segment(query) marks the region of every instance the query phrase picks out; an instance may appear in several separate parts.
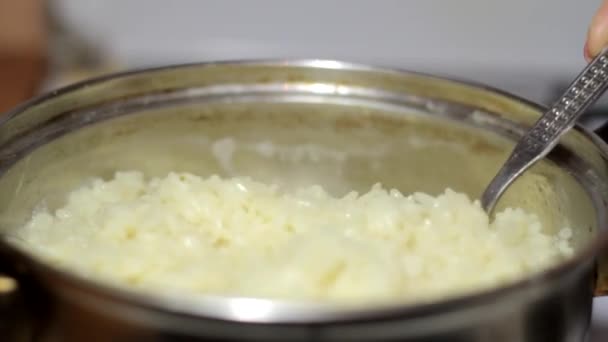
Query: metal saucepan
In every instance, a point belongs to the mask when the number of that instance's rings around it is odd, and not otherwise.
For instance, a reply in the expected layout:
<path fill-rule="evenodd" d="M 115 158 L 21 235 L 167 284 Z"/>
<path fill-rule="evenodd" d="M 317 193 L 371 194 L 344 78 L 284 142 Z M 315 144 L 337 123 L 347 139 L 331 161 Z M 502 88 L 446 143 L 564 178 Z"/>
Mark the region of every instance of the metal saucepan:
<path fill-rule="evenodd" d="M 292 185 L 320 183 L 338 195 L 352 189 L 365 190 L 378 181 L 406 192 L 423 191 L 436 194 L 447 187 L 478 197 L 526 127 L 536 120 L 543 109 L 519 98 L 481 86 L 418 74 L 329 61 L 313 60 L 196 64 L 139 71 L 87 81 L 32 100 L 4 116 L 0 129 L 0 233 L 5 237 L 24 223 L 40 200 L 52 208 L 62 203 L 66 192 L 93 176 L 107 177 L 117 170 L 138 169 L 149 175 L 161 175 L 172 170 L 200 174 L 245 175 Z M 182 341 L 196 339 L 203 341 L 255 340 L 326 341 L 532 341 L 537 342 L 582 341 L 588 332 L 593 297 L 606 291 L 601 252 L 608 243 L 608 148 L 597 136 L 577 126 L 548 157 L 517 181 L 498 207 L 516 205 L 537 213 L 548 228 L 567 221 L 575 230 L 576 255 L 566 262 L 514 284 L 466 296 L 420 305 L 386 305 L 379 307 L 341 307 L 241 298 L 186 298 L 175 295 L 151 296 L 103 285 L 48 265 L 0 239 L 1 269 L 19 285 L 0 295 L 1 310 L 13 309 L 1 325 L 14 340 L 71 341 L 98 340 L 111 341 Z M 289 152 L 310 143 L 341 154 L 343 158 L 298 161 L 258 156 L 246 146 L 269 141 Z M 230 138 L 246 148 L 236 150 L 229 164 L 214 156 L 214 143 Z"/>

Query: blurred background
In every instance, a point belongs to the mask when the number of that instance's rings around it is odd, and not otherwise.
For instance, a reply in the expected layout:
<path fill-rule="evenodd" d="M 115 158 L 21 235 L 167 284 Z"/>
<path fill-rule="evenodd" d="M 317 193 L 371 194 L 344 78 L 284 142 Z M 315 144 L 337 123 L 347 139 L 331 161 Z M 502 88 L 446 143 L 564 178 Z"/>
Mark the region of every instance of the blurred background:
<path fill-rule="evenodd" d="M 583 48 L 587 27 L 601 0 L 457 0 L 317 0 L 297 1 L 275 0 L 181 0 L 177 1 L 147 0 L 0 0 L 0 113 L 33 95 L 89 77 L 120 70 L 176 63 L 231 59 L 292 57 L 341 59 L 422 71 L 484 83 L 544 104 L 557 97 L 584 65 Z M 608 101 L 604 100 L 583 119 L 592 128 L 608 118 Z M 608 302 L 595 315 L 596 329 L 605 329 L 608 335 Z"/>
<path fill-rule="evenodd" d="M 47 41 L 49 66 L 39 89 L 47 90 L 91 76 L 119 70 L 166 64 L 226 59 L 294 57 L 311 57 L 349 60 L 423 71 L 481 82 L 512 92 L 537 102 L 547 103 L 558 94 L 584 65 L 583 46 L 588 23 L 601 0 L 516 0 L 502 1 L 468 0 L 451 1 L 437 0 L 332 0 L 285 1 L 277 0 L 185 0 L 173 1 L 151 0 L 0 0 L 5 3 L 34 4 L 43 7 L 44 32 L 39 34 Z M 4 27 L 0 13 L 0 29 L 13 31 L 17 29 Z M 17 26 L 27 26 L 29 21 L 20 21 Z"/>
<path fill-rule="evenodd" d="M 588 24 L 600 0 L 513 0 L 503 1 L 471 0 L 448 1 L 442 0 L 370 0 L 366 1 L 330 0 L 287 1 L 275 0 L 202 0 L 163 1 L 159 0 L 54 0 L 50 9 L 66 31 L 77 33 L 78 37 L 105 54 L 108 63 L 116 63 L 120 69 L 170 63 L 225 59 L 277 57 L 315 57 L 344 59 L 433 72 L 480 81 L 512 91 L 538 101 L 549 99 L 585 65 L 582 52 Z"/>

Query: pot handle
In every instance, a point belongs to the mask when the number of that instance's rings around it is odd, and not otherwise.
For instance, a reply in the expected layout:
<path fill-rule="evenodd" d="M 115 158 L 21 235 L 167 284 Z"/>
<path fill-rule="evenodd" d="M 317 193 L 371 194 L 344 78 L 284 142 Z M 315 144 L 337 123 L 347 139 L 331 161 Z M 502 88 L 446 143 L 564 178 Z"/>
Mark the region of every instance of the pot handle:
<path fill-rule="evenodd" d="M 594 295 L 595 297 L 608 296 L 608 253 L 602 253 L 599 257 L 597 262 L 596 279 L 595 278 Z"/>
<path fill-rule="evenodd" d="M 608 296 L 608 251 L 602 251 L 597 260 L 597 266 L 594 292 L 595 296 Z M 606 122 L 594 131 L 603 140 L 608 143 L 608 121 Z"/>
<path fill-rule="evenodd" d="M 18 279 L 18 270 L 13 258 L 6 254 L 0 245 L 0 336 L 3 336 L 2 340 L 15 341 L 34 341 L 34 331 L 27 303 L 27 299 L 24 294 L 23 284 Z"/>

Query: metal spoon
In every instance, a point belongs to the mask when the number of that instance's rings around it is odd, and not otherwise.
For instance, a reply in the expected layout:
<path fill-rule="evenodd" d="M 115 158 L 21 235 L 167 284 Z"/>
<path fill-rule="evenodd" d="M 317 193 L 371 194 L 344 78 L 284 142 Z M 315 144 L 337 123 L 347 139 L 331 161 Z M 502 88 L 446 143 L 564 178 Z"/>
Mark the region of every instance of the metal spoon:
<path fill-rule="evenodd" d="M 541 117 L 518 142 L 508 159 L 487 187 L 481 197 L 481 205 L 488 214 L 492 212 L 497 202 L 507 188 L 525 171 L 549 153 L 557 144 L 561 136 L 573 127 L 578 117 L 604 93 L 608 87 L 608 48 L 595 57 L 571 84 L 563 95 Z"/>

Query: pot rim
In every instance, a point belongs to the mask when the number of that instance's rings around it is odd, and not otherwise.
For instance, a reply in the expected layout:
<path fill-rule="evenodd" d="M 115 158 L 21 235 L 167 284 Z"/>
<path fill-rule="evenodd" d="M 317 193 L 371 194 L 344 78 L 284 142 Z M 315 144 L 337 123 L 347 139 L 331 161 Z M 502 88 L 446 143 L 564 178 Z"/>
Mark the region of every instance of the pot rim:
<path fill-rule="evenodd" d="M 578 251 L 576 255 L 548 269 L 543 270 L 531 276 L 506 285 L 426 303 L 412 304 L 385 304 L 370 308 L 363 306 L 345 307 L 319 303 L 306 303 L 269 299 L 211 296 L 206 295 L 184 298 L 183 296 L 139 293 L 132 290 L 87 279 L 74 273 L 59 269 L 33 257 L 0 238 L 0 251 L 5 250 L 10 256 L 22 261 L 40 274 L 40 278 L 50 283 L 64 285 L 82 300 L 90 302 L 105 301 L 142 309 L 200 318 L 252 323 L 301 324 L 347 322 L 366 320 L 388 319 L 398 317 L 420 318 L 469 308 L 488 305 L 500 298 L 505 298 L 518 293 L 527 293 L 531 296 L 537 296 L 539 292 L 533 285 L 545 285 L 595 258 L 608 244 L 608 222 L 599 222 L 601 231 L 596 238 Z M 477 82 L 390 67 L 385 67 L 325 59 L 246 59 L 180 64 L 137 69 L 100 76 L 78 82 L 35 97 L 7 112 L 0 120 L 1 126 L 29 108 L 69 93 L 91 86 L 117 79 L 154 72 L 195 67 L 199 68 L 218 65 L 266 66 L 277 67 L 281 66 L 368 72 L 421 77 L 484 90 L 523 104 L 539 112 L 544 111 L 545 107 L 536 103 L 505 91 Z M 608 146 L 592 132 L 577 123 L 573 129 L 591 142 L 608 161 Z M 247 316 L 239 314 L 239 310 L 251 312 L 253 307 L 264 314 Z"/>

